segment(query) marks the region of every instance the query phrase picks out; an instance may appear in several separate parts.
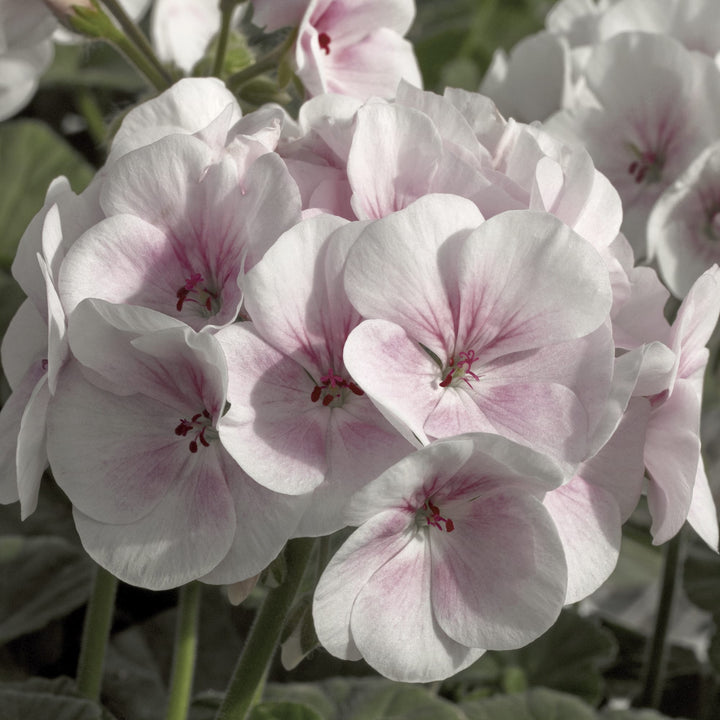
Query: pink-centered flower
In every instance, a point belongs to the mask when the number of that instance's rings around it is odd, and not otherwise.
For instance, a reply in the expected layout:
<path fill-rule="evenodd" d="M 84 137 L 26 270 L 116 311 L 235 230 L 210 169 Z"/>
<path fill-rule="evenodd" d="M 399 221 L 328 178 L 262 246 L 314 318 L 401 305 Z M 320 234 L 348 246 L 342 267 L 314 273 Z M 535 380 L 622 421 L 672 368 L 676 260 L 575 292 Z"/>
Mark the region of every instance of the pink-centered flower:
<path fill-rule="evenodd" d="M 343 361 L 357 382 L 397 427 L 420 441 L 474 431 L 499 433 L 572 464 L 587 458 L 589 439 L 605 410 L 613 369 L 613 347 L 607 322 L 611 296 L 606 266 L 595 250 L 551 215 L 524 211 L 504 212 L 484 222 L 473 203 L 455 196 L 429 195 L 400 211 L 368 225 L 351 249 L 346 266 L 345 285 L 349 298 L 365 320 L 349 335 Z"/>
<path fill-rule="evenodd" d="M 313 615 L 319 641 L 332 654 L 343 659 L 364 659 L 380 673 L 394 680 L 420 682 L 444 679 L 475 661 L 487 649 L 517 649 L 543 633 L 556 620 L 565 599 L 567 574 L 563 550 L 552 518 L 542 503 L 543 496 L 562 482 L 562 474 L 546 457 L 497 436 L 472 434 L 438 441 L 401 460 L 353 497 L 346 514 L 351 524 L 360 526 L 331 560 L 320 579 L 314 596 Z"/>
<path fill-rule="evenodd" d="M 48 414 L 48 454 L 55 478 L 73 503 L 75 524 L 85 549 L 98 563 L 126 582 L 154 589 L 174 587 L 195 579 L 224 584 L 246 579 L 260 572 L 278 553 L 293 530 L 305 506 L 305 499 L 275 494 L 252 480 L 228 454 L 219 435 L 226 408 L 227 368 L 222 348 L 210 333 L 196 333 L 182 322 L 145 308 L 109 304 L 100 300 L 85 300 L 69 318 L 68 337 L 74 359 L 62 368 Z"/>
<path fill-rule="evenodd" d="M 341 278 L 347 253 L 362 227 L 331 216 L 320 216 L 303 221 L 282 236 L 245 278 L 245 306 L 252 321 L 224 328 L 216 335 L 228 358 L 229 375 L 228 398 L 232 406 L 220 431 L 226 448 L 255 480 L 279 492 L 302 493 L 314 490 L 312 503 L 298 528 L 298 534 L 323 535 L 342 527 L 342 507 L 353 493 L 413 448 L 381 415 L 345 367 L 342 354 L 347 336 L 361 319 L 346 296 Z"/>
<path fill-rule="evenodd" d="M 579 85 L 569 107 L 549 120 L 545 127 L 568 138 L 575 137 L 585 144 L 599 170 L 607 176 L 620 193 L 624 210 L 623 228 L 638 256 L 645 256 L 646 224 L 651 208 L 661 194 L 685 169 L 703 148 L 720 137 L 720 123 L 716 109 L 720 100 L 720 73 L 711 58 L 689 51 L 673 38 L 647 33 L 623 33 L 596 47 L 584 70 L 584 82 Z"/>
<path fill-rule="evenodd" d="M 241 280 L 244 272 L 253 266 L 281 233 L 300 219 L 299 200 L 296 187 L 279 158 L 269 152 L 258 157 L 242 175 L 233 156 L 216 157 L 214 150 L 200 139 L 189 135 L 171 135 L 121 157 L 107 171 L 100 197 L 107 218 L 87 231 L 71 248 L 60 271 L 59 293 L 68 313 L 84 298 L 92 297 L 144 306 L 181 319 L 196 330 L 206 326 L 220 327 L 236 320 L 242 300 Z"/>
<path fill-rule="evenodd" d="M 295 56 L 296 71 L 310 95 L 334 92 L 364 99 L 374 96 L 393 97 L 399 81 L 403 79 L 420 87 L 422 80 L 411 44 L 402 37 L 409 28 L 415 13 L 414 0 L 310 0 L 298 28 Z"/>
<path fill-rule="evenodd" d="M 660 196 L 650 215 L 648 223 L 648 252 L 651 259 L 656 259 L 662 277 L 675 296 L 684 297 L 701 274 L 713 264 L 720 261 L 720 249 L 717 244 L 720 239 L 720 143 L 716 142 L 704 150 L 675 182 Z"/>

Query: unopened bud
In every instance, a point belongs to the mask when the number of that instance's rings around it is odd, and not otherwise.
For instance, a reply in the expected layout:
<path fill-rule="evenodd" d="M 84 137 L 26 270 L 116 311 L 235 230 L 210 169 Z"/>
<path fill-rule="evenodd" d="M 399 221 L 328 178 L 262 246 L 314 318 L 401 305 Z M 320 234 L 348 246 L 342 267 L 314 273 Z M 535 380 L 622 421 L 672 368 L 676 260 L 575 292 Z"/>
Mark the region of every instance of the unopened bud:
<path fill-rule="evenodd" d="M 72 30 L 71 18 L 76 15 L 77 8 L 89 9 L 96 9 L 92 0 L 43 0 L 47 6 L 64 26 Z"/>

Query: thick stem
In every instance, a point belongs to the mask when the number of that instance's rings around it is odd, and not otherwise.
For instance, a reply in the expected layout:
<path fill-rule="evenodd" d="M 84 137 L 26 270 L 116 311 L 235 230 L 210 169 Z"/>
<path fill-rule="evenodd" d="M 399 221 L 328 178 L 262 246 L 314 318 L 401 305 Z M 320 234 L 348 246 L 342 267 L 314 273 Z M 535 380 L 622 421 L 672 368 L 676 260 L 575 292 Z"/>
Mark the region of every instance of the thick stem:
<path fill-rule="evenodd" d="M 259 690 L 262 684 L 278 643 L 289 612 L 295 599 L 312 552 L 314 542 L 312 538 L 302 538 L 289 541 L 286 548 L 287 574 L 285 581 L 278 587 L 269 592 L 256 618 L 231 680 L 224 700 L 216 716 L 216 720 L 246 720 L 252 705 L 259 699 Z"/>
<path fill-rule="evenodd" d="M 637 706 L 659 709 L 661 703 L 664 686 L 669 646 L 667 640 L 671 616 L 684 560 L 683 532 L 681 531 L 667 543 L 665 555 L 663 575 L 654 630 L 646 662 L 643 690 L 637 701 Z"/>
<path fill-rule="evenodd" d="M 101 567 L 97 567 L 91 596 L 86 612 L 77 675 L 77 684 L 79 693 L 82 697 L 97 701 L 100 695 L 105 653 L 113 617 L 116 591 L 118 582 L 116 578 Z"/>
<path fill-rule="evenodd" d="M 137 66 L 148 78 L 158 90 L 164 90 L 172 84 L 173 79 L 157 57 L 150 43 L 137 25 L 127 14 L 118 0 L 101 0 L 125 33 L 126 39 L 120 48 Z M 127 51 L 130 45 L 134 46 L 134 50 Z M 144 58 L 138 63 L 138 57 Z"/>
<path fill-rule="evenodd" d="M 166 714 L 166 720 L 186 720 L 190 705 L 197 650 L 198 630 L 198 620 L 202 586 L 199 582 L 193 582 L 181 588 L 174 651 L 173 665 L 168 706 Z"/>

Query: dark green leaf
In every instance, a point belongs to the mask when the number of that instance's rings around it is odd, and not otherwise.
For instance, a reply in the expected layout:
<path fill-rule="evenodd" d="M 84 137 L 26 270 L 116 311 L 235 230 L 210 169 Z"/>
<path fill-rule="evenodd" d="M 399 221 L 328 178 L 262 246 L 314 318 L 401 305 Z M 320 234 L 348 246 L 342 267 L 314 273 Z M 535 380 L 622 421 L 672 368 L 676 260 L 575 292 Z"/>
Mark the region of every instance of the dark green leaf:
<path fill-rule="evenodd" d="M 575 697 L 543 688 L 536 688 L 525 693 L 506 696 L 497 696 L 483 700 L 465 702 L 460 705 L 468 720 L 596 720 L 595 710 Z"/>
<path fill-rule="evenodd" d="M 599 714 L 599 720 L 670 720 L 667 716 L 661 714 L 653 710 L 643 709 L 638 710 L 607 710 Z"/>
<path fill-rule="evenodd" d="M 249 717 L 249 720 L 324 720 L 321 715 L 306 706 L 300 704 L 288 702 L 264 702 L 254 707 Z"/>
<path fill-rule="evenodd" d="M 11 265 L 20 238 L 32 218 L 42 207 L 48 185 L 57 176 L 65 174 L 76 192 L 82 190 L 92 177 L 93 171 L 89 164 L 60 137 L 42 123 L 28 120 L 0 124 L 0 166 L 2 170 L 0 177 L 0 226 L 2 230 L 0 237 L 0 266 L 7 268 Z"/>
<path fill-rule="evenodd" d="M 0 586 L 0 644 L 42 628 L 52 620 L 62 618 L 87 601 L 90 591 L 93 566 L 88 557 L 80 550 L 60 538 L 13 536 L 0 536 L 0 577 L 12 578 L 12 582 L 3 582 Z"/>
<path fill-rule="evenodd" d="M 112 716 L 97 703 L 77 696 L 73 682 L 67 678 L 60 678 L 53 680 L 35 678 L 23 683 L 14 683 L 0 684 L 0 711 L 2 720 L 112 720 Z"/>

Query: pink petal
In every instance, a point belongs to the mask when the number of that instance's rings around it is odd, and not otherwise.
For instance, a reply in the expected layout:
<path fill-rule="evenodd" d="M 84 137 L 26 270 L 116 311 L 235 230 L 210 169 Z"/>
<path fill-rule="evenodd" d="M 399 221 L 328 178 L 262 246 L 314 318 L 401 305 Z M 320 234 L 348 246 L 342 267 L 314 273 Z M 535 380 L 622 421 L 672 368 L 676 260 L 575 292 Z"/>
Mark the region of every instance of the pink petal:
<path fill-rule="evenodd" d="M 484 653 L 484 649 L 470 648 L 451 639 L 440 626 L 435 614 L 436 602 L 431 590 L 436 581 L 431 550 L 425 538 L 420 535 L 416 535 L 373 574 L 359 592 L 352 609 L 350 626 L 353 639 L 365 660 L 383 675 L 393 680 L 408 682 L 429 682 L 446 678 L 471 664 Z"/>
<path fill-rule="evenodd" d="M 215 449 L 205 448 L 206 456 L 188 472 L 174 476 L 165 496 L 146 513 L 130 522 L 121 524 L 104 522 L 85 515 L 75 505 L 74 518 L 83 546 L 95 561 L 125 582 L 154 590 L 177 587 L 206 574 L 221 561 L 228 551 L 235 533 L 236 517 L 234 506 Z"/>
<path fill-rule="evenodd" d="M 407 513 L 393 510 L 381 513 L 354 532 L 330 561 L 319 581 L 314 594 L 313 615 L 316 631 L 321 643 L 331 654 L 344 659 L 359 659 L 361 655 L 356 646 L 350 628 L 351 615 L 358 594 L 375 572 L 410 542 L 412 534 L 405 531 L 411 519 Z"/>
<path fill-rule="evenodd" d="M 256 335 L 247 322 L 224 328 L 216 337 L 224 349 L 229 369 L 227 397 L 231 407 L 218 426 L 221 440 L 232 457 L 258 482 L 275 491 L 296 494 L 308 492 L 321 483 L 327 470 L 326 439 L 331 410 L 311 400 L 314 382 L 303 367 L 292 359 L 278 352 Z"/>
<path fill-rule="evenodd" d="M 495 649 L 508 649 L 523 646 L 538 636 L 554 623 L 564 603 L 567 577 L 562 547 L 552 520 L 537 498 L 508 490 L 490 480 L 488 488 L 469 504 L 458 505 L 456 509 L 449 503 L 440 507 L 452 518 L 455 526 L 453 532 L 440 532 L 429 526 L 426 531 L 432 554 L 432 604 L 438 623 L 449 636 L 465 645 Z"/>
<path fill-rule="evenodd" d="M 553 519 L 562 543 L 567 564 L 568 585 L 564 604 L 577 602 L 595 591 L 609 576 L 615 567 L 619 554 L 621 538 L 621 518 L 618 505 L 611 494 L 600 487 L 583 480 L 581 469 L 569 483 L 547 494 L 543 503 Z"/>

